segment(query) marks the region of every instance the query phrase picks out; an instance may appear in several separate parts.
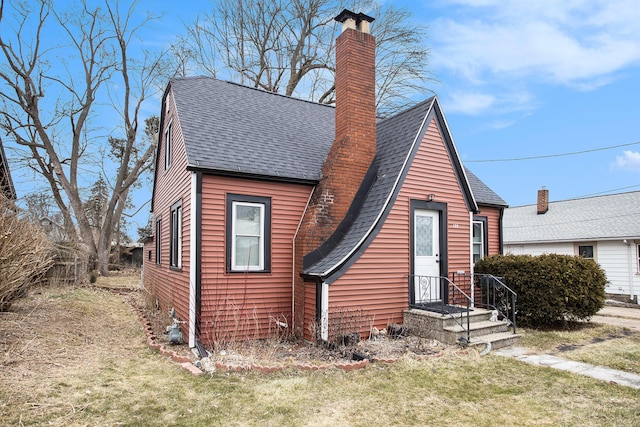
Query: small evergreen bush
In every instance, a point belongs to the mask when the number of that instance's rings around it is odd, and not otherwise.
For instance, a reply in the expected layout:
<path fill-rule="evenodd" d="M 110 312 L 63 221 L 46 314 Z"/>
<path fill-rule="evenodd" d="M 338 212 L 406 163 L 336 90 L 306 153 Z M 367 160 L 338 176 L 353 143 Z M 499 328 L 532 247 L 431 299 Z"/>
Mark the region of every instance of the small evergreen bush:
<path fill-rule="evenodd" d="M 543 326 L 563 322 L 588 319 L 599 311 L 604 306 L 606 277 L 605 273 L 595 261 L 577 256 L 547 254 L 539 256 L 519 255 L 497 255 L 481 259 L 475 266 L 475 273 L 488 274 L 504 278 L 503 282 L 517 293 L 517 321 L 519 326 Z"/>

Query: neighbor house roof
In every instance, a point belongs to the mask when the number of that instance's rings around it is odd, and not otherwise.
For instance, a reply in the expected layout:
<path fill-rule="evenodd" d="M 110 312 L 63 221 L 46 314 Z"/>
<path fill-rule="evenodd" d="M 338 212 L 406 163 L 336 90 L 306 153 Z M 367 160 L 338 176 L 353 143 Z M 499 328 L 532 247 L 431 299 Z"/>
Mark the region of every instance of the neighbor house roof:
<path fill-rule="evenodd" d="M 601 240 L 608 240 L 640 237 L 640 191 L 552 202 L 550 202 L 548 211 L 544 214 L 537 214 L 537 205 L 529 205 L 505 209 L 503 220 L 504 244 L 511 244 L 545 242 L 559 242 Z"/>

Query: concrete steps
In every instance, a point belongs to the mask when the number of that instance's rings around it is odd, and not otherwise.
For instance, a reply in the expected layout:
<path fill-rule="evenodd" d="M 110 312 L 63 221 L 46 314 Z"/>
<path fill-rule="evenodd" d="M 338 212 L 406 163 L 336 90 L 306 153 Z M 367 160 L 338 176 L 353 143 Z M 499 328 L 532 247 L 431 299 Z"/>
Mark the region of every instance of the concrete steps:
<path fill-rule="evenodd" d="M 496 349 L 511 346 L 517 343 L 520 336 L 511 332 L 507 321 L 503 320 L 497 321 L 491 321 L 492 311 L 475 308 L 469 314 L 469 339 L 468 343 L 466 330 L 467 322 L 465 314 L 444 314 L 416 309 L 412 309 L 404 311 L 404 323 L 413 334 L 438 340 L 444 343 L 451 344 L 465 343 L 470 345 L 474 345 L 489 342 L 492 349 Z"/>

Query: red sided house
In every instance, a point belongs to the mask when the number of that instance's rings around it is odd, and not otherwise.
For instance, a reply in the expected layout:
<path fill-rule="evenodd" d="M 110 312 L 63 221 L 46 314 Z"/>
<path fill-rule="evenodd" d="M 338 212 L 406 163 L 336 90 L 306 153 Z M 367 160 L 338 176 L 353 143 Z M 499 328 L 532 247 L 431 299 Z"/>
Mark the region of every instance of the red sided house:
<path fill-rule="evenodd" d="M 373 325 L 382 329 L 390 323 L 403 323 L 403 313 L 410 308 L 428 308 L 430 302 L 447 298 L 439 283 L 472 273 L 474 258 L 501 252 L 501 220 L 505 202 L 463 167 L 438 100 L 433 97 L 394 116 L 378 120 L 375 111 L 375 39 L 368 32 L 370 17 L 345 11 L 335 18 L 344 24 L 342 34 L 337 38 L 336 108 L 308 102 L 205 77 L 172 79 L 164 92 L 152 206 L 155 229 L 153 238 L 145 247 L 144 283 L 164 311 L 174 308 L 192 347 L 202 343 L 209 345 L 229 339 L 263 338 L 285 327 L 309 339 L 327 339 L 344 330 L 368 334 Z"/>

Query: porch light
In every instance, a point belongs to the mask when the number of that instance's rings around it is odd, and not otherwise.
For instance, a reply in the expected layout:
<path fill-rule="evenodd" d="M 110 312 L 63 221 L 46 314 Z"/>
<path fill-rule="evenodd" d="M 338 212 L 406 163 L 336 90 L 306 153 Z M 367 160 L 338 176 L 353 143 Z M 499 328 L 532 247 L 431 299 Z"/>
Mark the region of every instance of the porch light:
<path fill-rule="evenodd" d="M 428 202 L 432 202 L 434 199 L 436 195 L 434 194 L 428 194 L 427 196 L 427 200 Z"/>

